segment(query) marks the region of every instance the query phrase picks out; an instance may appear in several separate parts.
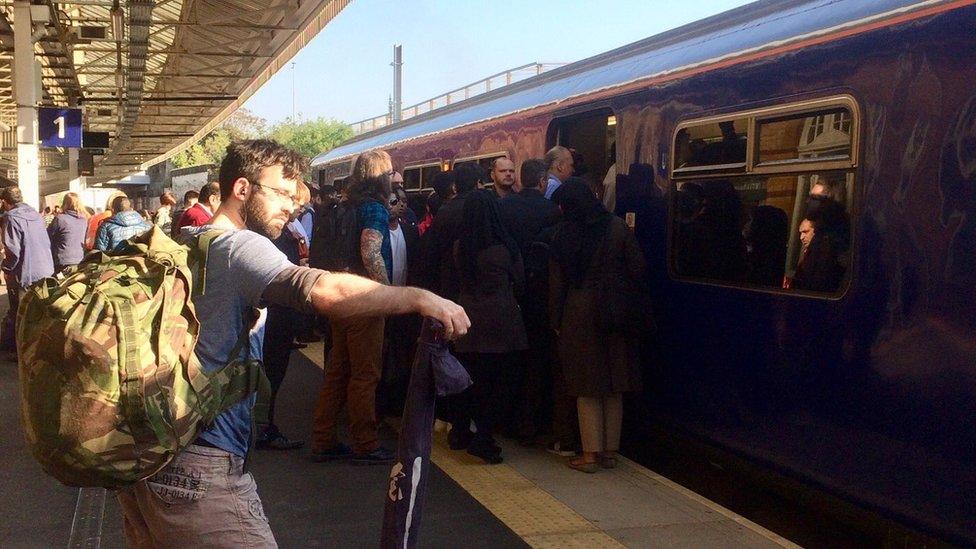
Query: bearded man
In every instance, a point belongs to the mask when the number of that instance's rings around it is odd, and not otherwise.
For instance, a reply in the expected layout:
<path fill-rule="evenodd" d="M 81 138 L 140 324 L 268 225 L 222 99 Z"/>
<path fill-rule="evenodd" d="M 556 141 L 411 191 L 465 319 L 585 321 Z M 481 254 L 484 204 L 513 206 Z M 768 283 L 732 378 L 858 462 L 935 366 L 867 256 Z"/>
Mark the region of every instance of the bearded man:
<path fill-rule="evenodd" d="M 448 338 L 464 335 L 470 323 L 461 307 L 418 288 L 386 286 L 353 274 L 328 272 L 294 265 L 270 241 L 278 237 L 296 206 L 297 187 L 308 164 L 301 155 L 270 140 L 253 140 L 230 144 L 219 174 L 221 203 L 209 225 L 184 230 L 190 239 L 215 229 L 223 231 L 208 248 L 205 293 L 193 299 L 201 330 L 195 352 L 207 372 L 225 365 L 245 327 L 253 325 L 251 311 L 273 304 L 340 319 L 383 316 L 416 312 L 440 320 Z M 251 416 L 256 395 L 252 395 L 225 411 L 159 473 L 118 492 L 127 544 L 132 547 L 233 546 L 277 547 L 261 503 L 253 476 L 243 469 L 250 442 Z M 245 347 L 248 358 L 261 359 L 264 310 L 250 330 L 249 344 Z"/>

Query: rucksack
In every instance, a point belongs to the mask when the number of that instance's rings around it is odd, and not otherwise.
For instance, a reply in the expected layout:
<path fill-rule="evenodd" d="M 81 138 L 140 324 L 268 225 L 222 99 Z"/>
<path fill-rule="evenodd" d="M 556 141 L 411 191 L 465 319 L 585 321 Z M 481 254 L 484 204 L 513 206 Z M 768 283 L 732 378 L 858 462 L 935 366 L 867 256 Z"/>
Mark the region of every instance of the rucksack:
<path fill-rule="evenodd" d="M 349 201 L 343 201 L 331 208 L 322 208 L 314 224 L 312 243 L 309 258 L 309 265 L 315 268 L 337 272 L 343 271 L 361 274 L 363 270 L 360 248 L 360 236 L 361 232 L 356 205 Z"/>
<path fill-rule="evenodd" d="M 128 241 L 125 251 L 114 253 L 92 252 L 78 265 L 33 286 L 21 300 L 17 322 L 17 343 L 23 418 L 28 446 L 46 472 L 69 486 L 120 488 L 150 476 L 165 466 L 183 448 L 190 444 L 220 413 L 257 390 L 269 390 L 260 362 L 237 360 L 248 341 L 249 326 L 245 326 L 225 367 L 206 374 L 194 353 L 200 327 L 190 296 L 205 292 L 207 251 L 221 231 L 208 231 L 184 246 L 173 241 L 157 226 Z"/>

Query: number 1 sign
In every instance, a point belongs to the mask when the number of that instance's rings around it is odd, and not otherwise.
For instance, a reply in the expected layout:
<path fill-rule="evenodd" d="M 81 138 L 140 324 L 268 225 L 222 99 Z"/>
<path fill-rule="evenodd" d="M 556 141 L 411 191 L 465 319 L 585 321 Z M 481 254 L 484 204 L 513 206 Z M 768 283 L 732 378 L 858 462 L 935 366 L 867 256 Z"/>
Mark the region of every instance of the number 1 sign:
<path fill-rule="evenodd" d="M 61 108 L 39 107 L 38 112 L 38 127 L 41 147 L 49 147 L 80 148 L 82 144 L 82 114 L 80 109 Z"/>

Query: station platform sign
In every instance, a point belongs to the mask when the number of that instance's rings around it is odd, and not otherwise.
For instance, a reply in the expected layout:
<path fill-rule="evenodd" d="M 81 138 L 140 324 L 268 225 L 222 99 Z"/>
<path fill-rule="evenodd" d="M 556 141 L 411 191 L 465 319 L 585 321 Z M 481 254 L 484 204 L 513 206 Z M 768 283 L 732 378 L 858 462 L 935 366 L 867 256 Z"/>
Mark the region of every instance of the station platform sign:
<path fill-rule="evenodd" d="M 82 122 L 82 113 L 80 109 L 52 107 L 38 107 L 38 123 L 39 143 L 41 147 L 81 148 L 83 131 Z"/>

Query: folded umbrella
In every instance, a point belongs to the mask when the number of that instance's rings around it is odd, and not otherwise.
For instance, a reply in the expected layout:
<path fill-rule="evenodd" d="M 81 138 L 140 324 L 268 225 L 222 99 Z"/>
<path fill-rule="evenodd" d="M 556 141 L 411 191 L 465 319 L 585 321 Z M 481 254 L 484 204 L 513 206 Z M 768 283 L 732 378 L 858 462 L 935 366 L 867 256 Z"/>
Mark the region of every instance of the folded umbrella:
<path fill-rule="evenodd" d="M 416 546 L 426 492 L 432 442 L 436 398 L 460 393 L 472 384 L 470 377 L 458 360 L 452 356 L 444 339 L 442 324 L 427 317 L 423 323 L 409 383 L 398 442 L 397 459 L 391 471 L 386 501 L 381 541 L 382 549 L 404 549 Z"/>

